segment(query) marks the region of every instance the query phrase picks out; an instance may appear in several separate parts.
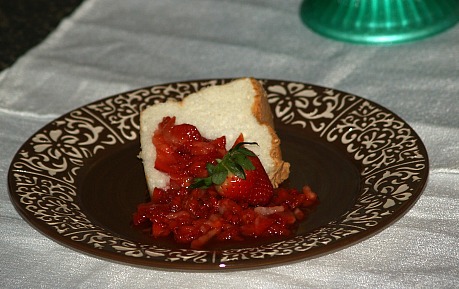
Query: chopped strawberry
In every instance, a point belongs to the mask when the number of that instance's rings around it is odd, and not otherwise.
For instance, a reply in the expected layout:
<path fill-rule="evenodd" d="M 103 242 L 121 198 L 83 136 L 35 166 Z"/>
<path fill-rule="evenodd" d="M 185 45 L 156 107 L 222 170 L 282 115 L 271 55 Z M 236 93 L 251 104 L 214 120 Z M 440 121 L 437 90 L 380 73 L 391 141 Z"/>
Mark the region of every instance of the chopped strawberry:
<path fill-rule="evenodd" d="M 228 225 L 224 226 L 222 231 L 216 236 L 216 240 L 219 241 L 231 240 L 236 241 L 243 241 L 244 239 L 240 232 L 240 228 L 238 226 L 232 225 Z"/>
<path fill-rule="evenodd" d="M 213 241 L 241 241 L 251 238 L 263 238 L 271 236 L 288 236 L 293 234 L 296 224 L 305 218 L 306 214 L 303 209 L 318 203 L 317 195 L 306 185 L 302 190 L 280 188 L 274 189 L 258 157 L 244 146 L 255 144 L 245 142 L 241 133 L 230 150 L 226 151 L 226 140 L 224 136 L 211 140 L 204 138 L 195 126 L 188 124 L 175 124 L 175 117 L 165 117 L 159 125 L 152 139 L 157 152 L 155 168 L 169 175 L 170 181 L 168 188 L 155 188 L 150 202 L 139 205 L 133 217 L 134 225 L 150 224 L 153 238 L 159 238 L 172 235 L 177 243 L 187 244 L 194 249 L 200 249 Z"/>
<path fill-rule="evenodd" d="M 182 124 L 178 125 L 175 125 L 170 128 L 168 138 L 169 136 L 169 142 L 170 142 L 177 145 L 182 145 L 197 141 L 201 141 L 202 137 L 200 133 L 196 127 L 192 125 L 188 124 Z M 175 123 L 175 119 L 174 117 L 174 121 Z"/>
<path fill-rule="evenodd" d="M 195 249 L 199 249 L 203 247 L 206 244 L 216 235 L 220 232 L 220 229 L 218 228 L 213 228 L 192 241 L 191 242 L 191 248 Z"/>
<path fill-rule="evenodd" d="M 241 230 L 242 234 L 246 236 L 257 237 L 266 236 L 270 227 L 275 223 L 275 219 L 267 217 L 261 215 L 257 215 L 254 221 L 250 223 L 241 226 Z"/>
<path fill-rule="evenodd" d="M 171 231 L 168 225 L 164 223 L 153 223 L 152 228 L 152 235 L 157 238 L 160 237 L 165 237 L 169 235 Z"/>
<path fill-rule="evenodd" d="M 198 238 L 202 235 L 200 231 L 196 226 L 190 225 L 183 225 L 176 228 L 175 228 L 174 232 L 174 236 L 175 240 L 179 243 L 190 243 L 194 240 Z"/>
<path fill-rule="evenodd" d="M 208 140 L 202 136 L 195 126 L 187 124 L 175 124 L 175 117 L 165 117 L 159 125 L 153 136 L 152 141 L 156 149 L 156 153 L 155 168 L 169 175 L 171 180 L 171 187 L 177 188 L 189 186 L 194 178 L 207 176 L 206 164 L 214 162 L 216 159 L 224 156 L 226 152 L 226 138 L 222 137 L 212 140 Z"/>

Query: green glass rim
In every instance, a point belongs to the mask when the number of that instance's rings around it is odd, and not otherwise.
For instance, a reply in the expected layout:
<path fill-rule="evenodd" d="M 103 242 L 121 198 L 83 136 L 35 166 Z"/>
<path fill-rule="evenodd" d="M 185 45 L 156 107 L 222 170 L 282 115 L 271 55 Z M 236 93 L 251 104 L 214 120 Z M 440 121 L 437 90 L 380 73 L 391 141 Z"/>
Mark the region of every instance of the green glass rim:
<path fill-rule="evenodd" d="M 383 21 L 377 17 L 382 18 L 380 14 L 367 16 L 374 22 L 368 22 L 368 27 L 364 27 L 361 16 L 348 6 L 348 12 L 342 7 L 344 1 L 327 1 L 319 2 L 315 0 L 306 0 L 301 3 L 300 14 L 301 20 L 310 29 L 318 34 L 332 39 L 359 44 L 364 44 L 389 45 L 410 42 L 426 38 L 442 32 L 454 26 L 459 22 L 459 1 L 453 0 L 454 1 L 445 0 L 443 7 L 439 1 L 431 5 L 440 5 L 434 9 L 437 14 L 433 18 L 432 14 L 418 14 L 411 17 L 417 17 L 412 26 L 405 24 L 410 21 L 402 11 L 398 14 L 406 18 L 394 19 L 385 23 L 376 21 Z M 355 25 L 349 18 L 360 16 Z M 354 0 L 363 5 L 370 2 L 362 0 L 358 1 Z M 374 3 L 371 12 L 376 14 Z M 371 0 L 388 2 L 393 0 Z"/>

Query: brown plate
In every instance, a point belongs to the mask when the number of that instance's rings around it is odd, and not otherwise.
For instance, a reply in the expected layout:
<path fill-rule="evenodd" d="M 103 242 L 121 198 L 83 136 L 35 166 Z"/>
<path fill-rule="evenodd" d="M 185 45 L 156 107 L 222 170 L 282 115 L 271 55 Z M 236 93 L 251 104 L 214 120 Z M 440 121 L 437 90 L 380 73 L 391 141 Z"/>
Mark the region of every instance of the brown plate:
<path fill-rule="evenodd" d="M 205 250 L 193 250 L 181 247 L 167 239 L 155 240 L 131 225 L 131 217 L 138 204 L 147 198 L 143 169 L 137 155 L 139 151 L 139 112 L 147 106 L 173 98 L 181 98 L 206 86 L 229 82 L 228 78 L 172 83 L 144 88 L 106 98 L 69 112 L 45 126 L 28 139 L 14 157 L 8 175 L 10 197 L 17 210 L 34 228 L 56 241 L 72 248 L 98 257 L 130 264 L 172 270 L 220 270 L 258 268 L 309 259 L 346 247 L 375 234 L 401 217 L 415 202 L 422 192 L 428 178 L 428 157 L 424 145 L 412 128 L 396 115 L 375 103 L 357 96 L 336 90 L 303 83 L 273 80 L 260 80 L 266 89 L 275 118 L 276 129 L 281 139 L 284 158 L 291 163 L 293 169 L 287 184 L 298 188 L 308 183 L 319 195 L 320 204 L 300 226 L 295 237 L 246 243 L 231 243 L 216 245 Z"/>

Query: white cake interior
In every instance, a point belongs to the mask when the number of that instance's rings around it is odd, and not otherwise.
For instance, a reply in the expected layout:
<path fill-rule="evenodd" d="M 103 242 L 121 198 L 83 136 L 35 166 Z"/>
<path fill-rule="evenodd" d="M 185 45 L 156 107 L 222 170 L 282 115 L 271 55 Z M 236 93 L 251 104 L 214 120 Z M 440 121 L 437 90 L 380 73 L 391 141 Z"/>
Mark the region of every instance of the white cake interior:
<path fill-rule="evenodd" d="M 214 139 L 223 135 L 227 138 L 227 149 L 231 148 L 238 136 L 242 133 L 245 141 L 256 141 L 260 146 L 250 146 L 251 150 L 258 155 L 268 175 L 274 168 L 274 163 L 270 155 L 272 143 L 272 137 L 267 125 L 262 125 L 253 114 L 252 107 L 257 93 L 248 77 L 220 86 L 211 86 L 188 96 L 181 101 L 170 101 L 151 106 L 142 112 L 140 120 L 141 151 L 140 156 L 143 160 L 147 183 L 151 193 L 154 187 L 167 188 L 169 179 L 167 175 L 155 169 L 154 165 L 156 157 L 156 151 L 152 142 L 152 137 L 159 124 L 165 116 L 176 116 L 176 124 L 186 123 L 194 125 L 206 139 Z"/>

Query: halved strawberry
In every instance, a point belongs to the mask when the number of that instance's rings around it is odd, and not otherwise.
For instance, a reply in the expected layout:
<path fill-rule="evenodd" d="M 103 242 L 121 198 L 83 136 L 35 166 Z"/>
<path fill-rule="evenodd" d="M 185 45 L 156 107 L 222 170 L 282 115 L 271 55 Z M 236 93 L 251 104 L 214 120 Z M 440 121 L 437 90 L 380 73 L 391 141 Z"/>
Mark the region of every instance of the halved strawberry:
<path fill-rule="evenodd" d="M 257 143 L 239 142 L 221 159 L 217 159 L 217 165 L 207 164 L 207 169 L 209 176 L 205 178 L 197 178 L 190 188 L 208 187 L 213 185 L 218 192 L 222 196 L 238 202 L 247 203 L 251 205 L 266 205 L 270 200 L 273 194 L 274 190 L 268 176 L 259 159 L 254 153 L 243 146 L 249 144 L 255 144 Z"/>

